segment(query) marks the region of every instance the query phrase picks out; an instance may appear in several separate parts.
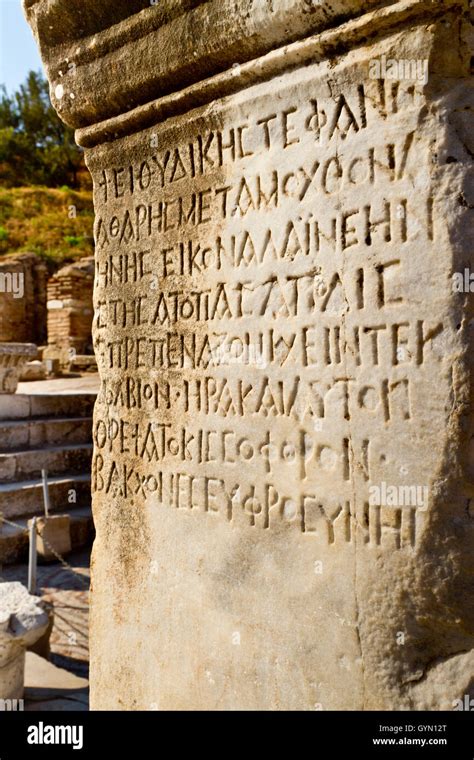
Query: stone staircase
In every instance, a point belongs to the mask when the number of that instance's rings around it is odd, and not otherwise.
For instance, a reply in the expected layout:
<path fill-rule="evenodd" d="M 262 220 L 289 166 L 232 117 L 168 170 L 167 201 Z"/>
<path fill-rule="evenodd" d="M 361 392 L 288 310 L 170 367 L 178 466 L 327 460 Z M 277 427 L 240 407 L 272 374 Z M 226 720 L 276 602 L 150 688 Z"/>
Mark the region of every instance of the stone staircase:
<path fill-rule="evenodd" d="M 0 513 L 7 519 L 22 527 L 14 527 L 4 523 L 0 525 L 0 565 L 25 560 L 28 552 L 28 537 L 25 531 L 29 517 L 44 515 L 41 469 L 46 469 L 48 473 L 51 513 L 69 514 L 71 519 L 71 536 L 73 549 L 83 545 L 94 535 L 90 503 L 90 468 L 92 452 L 92 414 L 96 395 L 91 393 L 76 394 L 20 395 L 0 396 Z"/>

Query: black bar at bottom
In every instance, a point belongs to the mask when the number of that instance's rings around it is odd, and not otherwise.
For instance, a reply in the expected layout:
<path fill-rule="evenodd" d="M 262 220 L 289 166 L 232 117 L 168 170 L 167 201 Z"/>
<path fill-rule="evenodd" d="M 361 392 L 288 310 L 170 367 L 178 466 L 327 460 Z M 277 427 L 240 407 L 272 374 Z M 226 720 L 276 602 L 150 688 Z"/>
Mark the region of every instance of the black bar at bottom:
<path fill-rule="evenodd" d="M 306 755 L 317 758 L 352 756 L 356 754 L 362 757 L 450 758 L 474 760 L 474 713 L 464 710 L 453 712 L 177 712 L 0 712 L 0 760 L 19 760 L 25 757 L 102 757 L 106 760 L 131 755 L 132 759 L 159 757 L 189 750 L 193 759 L 198 751 L 221 755 L 234 754 L 240 749 L 247 754 L 259 745 L 266 754 L 274 747 L 284 754 L 288 741 L 293 756 L 301 745 Z"/>

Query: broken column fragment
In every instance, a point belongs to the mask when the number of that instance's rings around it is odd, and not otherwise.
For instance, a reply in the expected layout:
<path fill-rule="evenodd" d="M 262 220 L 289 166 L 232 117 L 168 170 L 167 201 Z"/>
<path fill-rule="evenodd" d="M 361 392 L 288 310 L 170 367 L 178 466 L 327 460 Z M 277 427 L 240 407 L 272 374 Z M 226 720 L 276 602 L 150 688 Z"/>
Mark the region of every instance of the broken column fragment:
<path fill-rule="evenodd" d="M 38 350 L 36 345 L 27 343 L 0 343 L 0 394 L 13 394 L 16 392 L 21 375 L 28 362 L 36 358 Z"/>
<path fill-rule="evenodd" d="M 75 127 L 94 181 L 96 250 L 94 342 L 102 384 L 95 412 L 93 478 L 95 527 L 91 635 L 92 706 L 96 709 L 448 709 L 472 689 L 474 632 L 473 573 L 472 355 L 471 296 L 453 288 L 453 276 L 471 266 L 473 190 L 467 179 L 472 157 L 469 3 L 460 0 L 380 2 L 223 2 L 115 3 L 86 0 L 77 11 L 69 2 L 25 2 L 48 72 L 54 106 L 67 123 Z"/>
<path fill-rule="evenodd" d="M 0 700 L 20 699 L 23 697 L 25 660 L 26 649 L 37 641 L 46 630 L 49 622 L 48 615 L 40 604 L 39 599 L 29 594 L 26 588 L 20 582 L 5 582 L 0 584 Z"/>

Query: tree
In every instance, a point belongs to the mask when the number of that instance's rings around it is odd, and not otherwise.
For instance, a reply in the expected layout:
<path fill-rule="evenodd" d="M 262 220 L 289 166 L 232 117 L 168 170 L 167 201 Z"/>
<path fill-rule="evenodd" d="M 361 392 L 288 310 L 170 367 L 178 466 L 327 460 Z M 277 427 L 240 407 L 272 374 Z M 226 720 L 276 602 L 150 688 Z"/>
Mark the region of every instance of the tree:
<path fill-rule="evenodd" d="M 31 71 L 28 75 L 25 83 L 10 98 L 4 86 L 0 87 L 0 182 L 14 187 L 28 184 L 58 187 L 65 185 L 78 187 L 78 173 L 84 169 L 84 161 L 82 152 L 74 142 L 74 131 L 62 123 L 53 108 L 49 98 L 48 84 L 41 74 Z"/>

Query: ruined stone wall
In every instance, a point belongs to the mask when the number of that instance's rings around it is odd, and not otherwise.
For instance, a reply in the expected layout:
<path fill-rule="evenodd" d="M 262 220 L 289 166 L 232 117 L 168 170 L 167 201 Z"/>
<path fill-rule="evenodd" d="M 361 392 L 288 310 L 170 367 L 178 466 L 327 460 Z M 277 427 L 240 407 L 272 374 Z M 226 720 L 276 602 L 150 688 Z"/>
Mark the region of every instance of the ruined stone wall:
<path fill-rule="evenodd" d="M 82 2 L 80 25 L 72 3 L 26 0 L 28 14 L 45 59 L 55 108 L 76 130 L 94 180 L 96 252 L 94 343 L 102 383 L 94 418 L 93 503 L 97 537 L 94 547 L 91 629 L 91 688 L 94 709 L 448 709 L 472 687 L 474 636 L 473 572 L 472 339 L 470 294 L 453 290 L 453 276 L 471 265 L 473 189 L 468 180 L 472 156 L 471 28 L 468 2 L 458 0 L 381 2 L 289 0 L 136 3 Z"/>
<path fill-rule="evenodd" d="M 91 352 L 92 342 L 91 334 L 93 314 L 93 306 L 94 258 L 88 258 L 62 268 L 49 280 L 47 288 L 48 328 L 48 346 L 57 348 L 61 350 L 72 350 L 79 354 L 85 354 Z"/>
<path fill-rule="evenodd" d="M 48 275 L 46 266 L 35 253 L 26 253 L 0 257 L 0 341 L 7 342 L 27 342 L 42 345 L 46 340 L 46 287 Z"/>

